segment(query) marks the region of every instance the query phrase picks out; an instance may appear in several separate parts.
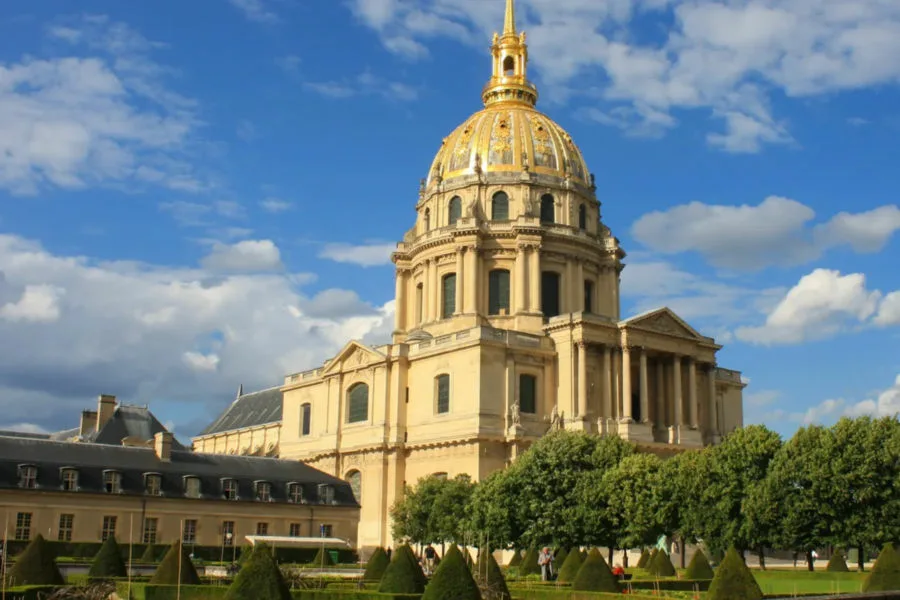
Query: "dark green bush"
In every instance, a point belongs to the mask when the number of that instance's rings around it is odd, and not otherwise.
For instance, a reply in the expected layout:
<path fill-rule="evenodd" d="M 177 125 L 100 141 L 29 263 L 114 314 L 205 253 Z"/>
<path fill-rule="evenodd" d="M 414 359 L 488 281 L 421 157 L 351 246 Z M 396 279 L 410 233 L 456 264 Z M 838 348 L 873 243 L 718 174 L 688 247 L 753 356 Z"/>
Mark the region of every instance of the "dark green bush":
<path fill-rule="evenodd" d="M 475 567 L 475 579 L 481 591 L 483 600 L 511 600 L 511 595 L 502 572 L 493 555 L 488 549 L 483 549 L 479 554 L 478 560 Z"/>
<path fill-rule="evenodd" d="M 176 541 L 171 546 L 163 559 L 158 566 L 149 583 L 159 585 L 177 585 L 180 581 L 181 585 L 200 585 L 201 581 L 187 552 L 180 541 Z"/>
<path fill-rule="evenodd" d="M 291 594 L 273 557 L 271 548 L 265 544 L 256 544 L 252 553 L 236 576 L 225 597 L 226 600 L 292 600 Z"/>
<path fill-rule="evenodd" d="M 106 541 L 102 544 L 89 569 L 88 576 L 94 578 L 104 578 L 127 577 L 127 568 L 125 562 L 122 557 L 122 552 L 114 536 L 109 536 Z"/>
<path fill-rule="evenodd" d="M 848 572 L 849 570 L 842 551 L 840 550 L 835 550 L 835 551 L 829 560 L 826 567 L 826 572 Z"/>
<path fill-rule="evenodd" d="M 317 553 L 314 558 L 310 564 L 318 567 L 322 567 L 333 566 L 334 562 L 330 554 L 324 547 L 320 547 Z"/>
<path fill-rule="evenodd" d="M 56 564 L 53 552 L 41 534 L 38 534 L 17 558 L 8 575 L 8 584 L 12 586 L 35 585 L 63 585 L 65 582 Z"/>
<path fill-rule="evenodd" d="M 564 583 L 571 583 L 575 578 L 582 565 L 581 554 L 577 549 L 573 549 L 559 567 L 558 570 L 557 581 Z"/>
<path fill-rule="evenodd" d="M 568 556 L 568 551 L 565 547 L 561 547 L 556 553 L 554 559 L 554 564 L 557 565 L 557 569 L 563 564 Z"/>
<path fill-rule="evenodd" d="M 513 552 L 513 556 L 507 566 L 510 567 L 517 567 L 521 565 L 522 559 L 521 549 L 516 548 Z"/>
<path fill-rule="evenodd" d="M 464 557 L 457 546 L 453 544 L 445 554 L 425 590 L 422 600 L 482 600 L 482 596 L 469 568 L 466 564 Z"/>
<path fill-rule="evenodd" d="M 892 543 L 887 543 L 883 548 L 879 554 L 873 567 L 866 579 L 863 586 L 863 592 L 876 592 L 900 590 L 900 559 Z"/>
<path fill-rule="evenodd" d="M 531 547 L 524 556 L 520 565 L 519 566 L 519 575 L 540 574 L 541 571 L 538 562 L 538 557 L 539 551 L 536 547 Z"/>
<path fill-rule="evenodd" d="M 363 576 L 363 580 L 369 582 L 380 582 L 390 562 L 384 549 L 378 546 L 369 559 Z"/>
<path fill-rule="evenodd" d="M 248 544 L 241 547 L 236 563 L 241 566 L 250 558 L 253 553 L 254 546 Z"/>
<path fill-rule="evenodd" d="M 711 579 L 714 577 L 714 573 L 706 556 L 699 548 L 697 548 L 685 572 L 685 578 L 691 580 L 700 580 Z"/>
<path fill-rule="evenodd" d="M 420 594 L 424 592 L 427 580 L 412 550 L 408 545 L 404 544 L 396 549 L 393 554 L 392 559 L 381 580 L 378 590 L 381 593 L 408 594 Z"/>
<path fill-rule="evenodd" d="M 705 600 L 760 600 L 764 597 L 761 589 L 752 573 L 736 550 L 732 547 L 728 551 L 716 570 Z"/>
<path fill-rule="evenodd" d="M 589 554 L 589 553 L 587 549 L 582 549 L 579 554 L 580 555 L 581 563 L 583 564 L 586 560 Z"/>
<path fill-rule="evenodd" d="M 594 548 L 581 566 L 572 583 L 572 589 L 578 591 L 585 591 L 617 593 L 621 591 L 619 582 L 610 569 L 599 550 Z"/>
<path fill-rule="evenodd" d="M 641 554 L 639 559 L 635 567 L 641 569 L 646 569 L 651 556 L 650 552 L 646 549 L 644 549 Z"/>
<path fill-rule="evenodd" d="M 647 570 L 649 574 L 659 577 L 670 577 L 676 575 L 676 571 L 667 552 L 663 551 L 658 551 L 655 557 L 650 562 Z"/>
<path fill-rule="evenodd" d="M 153 545 L 148 544 L 145 548 L 140 558 L 140 562 L 151 563 L 157 562 L 156 559 L 157 554 L 155 550 Z"/>

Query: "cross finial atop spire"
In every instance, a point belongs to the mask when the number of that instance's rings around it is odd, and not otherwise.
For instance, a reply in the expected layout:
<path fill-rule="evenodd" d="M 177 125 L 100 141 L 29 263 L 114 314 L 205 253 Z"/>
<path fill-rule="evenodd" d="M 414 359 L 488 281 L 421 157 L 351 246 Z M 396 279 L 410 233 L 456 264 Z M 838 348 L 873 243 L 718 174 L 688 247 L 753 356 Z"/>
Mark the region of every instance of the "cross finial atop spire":
<path fill-rule="evenodd" d="M 507 0 L 503 35 L 516 35 L 515 8 L 515 0 Z"/>

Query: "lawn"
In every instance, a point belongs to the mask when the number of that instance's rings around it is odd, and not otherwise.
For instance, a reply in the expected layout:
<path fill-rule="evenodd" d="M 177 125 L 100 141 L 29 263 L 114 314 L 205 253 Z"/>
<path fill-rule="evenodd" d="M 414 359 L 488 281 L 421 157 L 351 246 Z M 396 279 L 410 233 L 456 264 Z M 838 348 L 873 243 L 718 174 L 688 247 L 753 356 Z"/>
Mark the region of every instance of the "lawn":
<path fill-rule="evenodd" d="M 765 594 L 783 594 L 788 595 L 797 594 L 820 593 L 825 594 L 859 592 L 867 573 L 848 572 L 844 573 L 834 573 L 822 571 L 811 572 L 799 570 L 781 569 L 770 569 L 765 571 L 753 570 L 755 576 Z"/>

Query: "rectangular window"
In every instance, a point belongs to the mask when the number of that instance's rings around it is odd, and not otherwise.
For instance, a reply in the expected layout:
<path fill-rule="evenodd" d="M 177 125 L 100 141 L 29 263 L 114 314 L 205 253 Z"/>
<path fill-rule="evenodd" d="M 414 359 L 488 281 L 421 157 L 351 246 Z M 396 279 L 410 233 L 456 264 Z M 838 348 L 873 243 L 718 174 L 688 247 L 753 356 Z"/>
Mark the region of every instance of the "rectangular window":
<path fill-rule="evenodd" d="M 257 500 L 267 502 L 271 500 L 271 484 L 267 482 L 257 482 Z"/>
<path fill-rule="evenodd" d="M 333 537 L 333 526 L 330 524 L 321 524 L 320 527 L 320 536 L 324 538 L 328 538 Z"/>
<path fill-rule="evenodd" d="M 291 523 L 289 527 L 289 537 L 301 537 L 301 524 L 297 523 Z"/>
<path fill-rule="evenodd" d="M 330 485 L 326 484 L 322 484 L 318 486 L 318 494 L 319 502 L 323 504 L 332 504 L 334 500 L 334 488 Z"/>
<path fill-rule="evenodd" d="M 301 406 L 301 436 L 306 436 L 310 435 L 311 429 L 311 404 L 306 403 Z"/>
<path fill-rule="evenodd" d="M 20 512 L 16 515 L 15 539 L 21 541 L 26 541 L 30 539 L 32 519 L 32 513 Z"/>
<path fill-rule="evenodd" d="M 437 377 L 437 404 L 436 409 L 438 414 L 442 414 L 449 413 L 450 403 L 450 376 L 446 374 L 442 374 Z"/>
<path fill-rule="evenodd" d="M 103 476 L 104 478 L 104 485 L 106 493 L 120 493 L 121 489 L 121 474 L 115 471 L 106 471 Z"/>
<path fill-rule="evenodd" d="M 583 311 L 587 313 L 591 313 L 593 306 L 593 292 L 594 286 L 592 281 L 584 281 L 584 304 Z"/>
<path fill-rule="evenodd" d="M 510 314 L 510 272 L 507 270 L 494 270 L 489 273 L 489 315 Z"/>
<path fill-rule="evenodd" d="M 32 489 L 36 487 L 37 483 L 37 470 L 36 466 L 26 465 L 21 467 L 19 472 L 20 478 L 20 487 L 28 489 Z"/>
<path fill-rule="evenodd" d="M 78 472 L 74 469 L 64 469 L 62 475 L 62 489 L 65 491 L 77 491 L 78 485 Z"/>
<path fill-rule="evenodd" d="M 558 272 L 546 271 L 541 273 L 541 305 L 544 318 L 556 317 L 560 314 L 559 284 L 560 278 Z"/>
<path fill-rule="evenodd" d="M 222 483 L 223 491 L 223 495 L 226 500 L 236 500 L 238 495 L 238 491 L 237 482 L 232 479 L 225 479 Z"/>
<path fill-rule="evenodd" d="M 289 502 L 297 504 L 301 504 L 303 501 L 303 492 L 301 484 L 295 483 L 289 484 L 288 497 Z"/>
<path fill-rule="evenodd" d="M 196 544 L 197 520 L 193 519 L 187 519 L 183 521 L 182 542 L 184 544 Z"/>
<path fill-rule="evenodd" d="M 268 522 L 258 522 L 256 529 L 256 535 L 260 536 L 264 536 L 268 535 Z"/>
<path fill-rule="evenodd" d="M 419 283 L 416 288 L 416 324 L 421 324 L 424 318 L 423 307 L 424 298 L 423 285 L 422 283 Z"/>
<path fill-rule="evenodd" d="M 448 274 L 443 277 L 442 306 L 442 318 L 447 319 L 453 316 L 456 311 L 456 287 L 457 283 L 455 274 Z"/>
<path fill-rule="evenodd" d="M 161 476 L 153 474 L 145 475 L 145 491 L 147 495 L 156 496 L 161 495 Z"/>
<path fill-rule="evenodd" d="M 233 546 L 235 542 L 234 538 L 235 530 L 235 521 L 223 521 L 222 529 L 223 537 L 223 542 L 222 542 L 224 546 Z"/>
<path fill-rule="evenodd" d="M 148 517 L 144 519 L 142 540 L 144 544 L 156 544 L 158 527 L 158 518 L 152 517 Z"/>
<path fill-rule="evenodd" d="M 72 534 L 74 519 L 74 514 L 60 514 L 59 524 L 58 541 L 69 542 L 72 540 Z"/>
<path fill-rule="evenodd" d="M 117 516 L 104 516 L 103 521 L 101 535 L 101 541 L 106 541 L 107 538 L 116 536 Z"/>
<path fill-rule="evenodd" d="M 535 376 L 523 374 L 519 378 L 519 404 L 520 412 L 532 414 L 536 414 L 536 396 L 537 380 Z"/>
<path fill-rule="evenodd" d="M 189 477 L 185 479 L 185 493 L 187 497 L 192 498 L 200 498 L 201 494 L 201 482 L 199 478 L 195 477 Z"/>

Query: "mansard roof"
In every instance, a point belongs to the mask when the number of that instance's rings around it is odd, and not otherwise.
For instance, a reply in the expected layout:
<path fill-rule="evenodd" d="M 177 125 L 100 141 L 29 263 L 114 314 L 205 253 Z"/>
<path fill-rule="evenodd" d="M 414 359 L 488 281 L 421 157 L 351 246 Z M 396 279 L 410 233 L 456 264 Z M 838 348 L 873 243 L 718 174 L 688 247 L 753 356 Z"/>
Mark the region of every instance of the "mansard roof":
<path fill-rule="evenodd" d="M 166 427 L 154 416 L 146 406 L 135 406 L 119 404 L 115 409 L 109 420 L 96 432 L 86 435 L 83 441 L 97 444 L 114 445 L 121 445 L 123 440 L 129 438 L 146 441 L 152 440 L 157 433 L 167 431 Z M 178 441 L 173 440 L 173 449 L 186 449 Z"/>
<path fill-rule="evenodd" d="M 239 391 L 237 398 L 225 410 L 219 417 L 202 431 L 198 436 L 203 436 L 245 428 L 280 422 L 282 418 L 282 393 L 280 387 L 274 387 L 265 390 L 244 394 Z"/>

